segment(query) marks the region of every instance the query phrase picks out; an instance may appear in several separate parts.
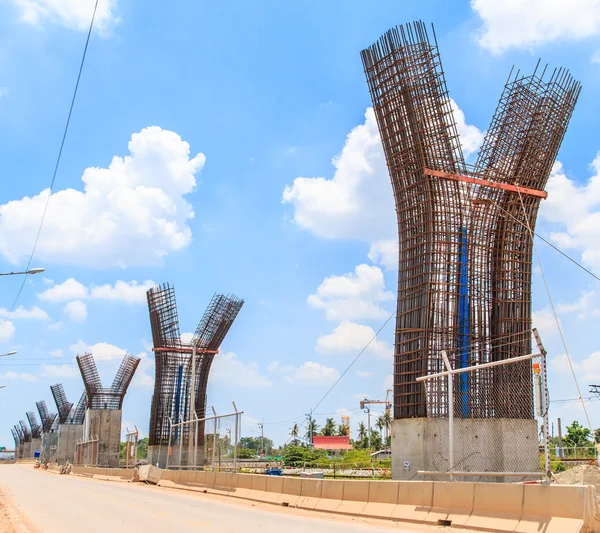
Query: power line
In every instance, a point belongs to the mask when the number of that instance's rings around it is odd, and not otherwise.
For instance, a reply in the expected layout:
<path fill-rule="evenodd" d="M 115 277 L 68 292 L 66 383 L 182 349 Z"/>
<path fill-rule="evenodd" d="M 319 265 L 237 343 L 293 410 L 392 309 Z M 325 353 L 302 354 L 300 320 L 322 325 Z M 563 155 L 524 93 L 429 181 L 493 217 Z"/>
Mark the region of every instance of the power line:
<path fill-rule="evenodd" d="M 534 234 L 548 245 L 558 252 L 570 261 L 600 282 L 600 277 L 599 277 L 589 270 L 567 254 L 554 245 L 543 237 L 537 233 Z"/>
<path fill-rule="evenodd" d="M 50 185 L 48 194 L 40 223 L 31 253 L 25 271 L 29 270 L 36 250 L 46 215 L 60 163 L 62 154 L 66 139 L 77 94 L 92 32 L 99 0 L 96 0 L 89 28 L 76 82 L 67 119 L 64 130 L 56 162 Z M 10 310 L 14 311 L 28 276 L 24 274 L 23 280 Z"/>

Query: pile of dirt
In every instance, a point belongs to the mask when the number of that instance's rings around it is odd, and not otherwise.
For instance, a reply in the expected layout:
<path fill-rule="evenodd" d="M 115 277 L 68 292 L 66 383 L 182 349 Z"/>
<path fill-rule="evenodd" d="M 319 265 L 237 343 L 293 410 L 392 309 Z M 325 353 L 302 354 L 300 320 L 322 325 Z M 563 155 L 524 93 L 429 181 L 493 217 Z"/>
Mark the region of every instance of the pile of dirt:
<path fill-rule="evenodd" d="M 581 465 L 576 467 L 554 475 L 555 478 L 558 484 L 579 485 L 592 485 L 596 487 L 597 493 L 600 493 L 600 469 L 598 466 L 590 465 Z"/>

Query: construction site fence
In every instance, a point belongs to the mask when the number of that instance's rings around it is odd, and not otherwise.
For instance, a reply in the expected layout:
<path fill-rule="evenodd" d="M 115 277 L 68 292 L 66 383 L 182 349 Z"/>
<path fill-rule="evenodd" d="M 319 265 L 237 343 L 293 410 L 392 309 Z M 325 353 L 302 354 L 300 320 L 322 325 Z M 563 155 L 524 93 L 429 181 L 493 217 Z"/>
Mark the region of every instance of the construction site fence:
<path fill-rule="evenodd" d="M 136 466 L 137 462 L 138 434 L 139 435 L 138 431 L 136 426 L 135 431 L 131 431 L 131 432 L 127 429 L 125 445 L 125 468 Z"/>
<path fill-rule="evenodd" d="M 446 353 L 442 351 L 445 367 L 435 374 L 417 378 L 424 383 L 427 398 L 435 399 L 445 395 L 447 410 L 436 412 L 434 402 L 430 407 L 431 416 L 425 429 L 427 436 L 424 440 L 424 455 L 427 462 L 419 473 L 429 479 L 443 479 L 461 481 L 471 473 L 479 473 L 489 481 L 545 476 L 545 481 L 550 483 L 550 451 L 548 435 L 548 393 L 546 383 L 546 364 L 545 351 L 540 346 L 540 352 L 486 364 L 460 368 L 454 367 Z M 489 396 L 486 411 L 482 413 L 478 397 L 483 394 Z"/>
<path fill-rule="evenodd" d="M 98 435 L 88 440 L 78 440 L 75 445 L 74 464 L 82 466 L 98 466 L 99 442 Z"/>
<path fill-rule="evenodd" d="M 238 452 L 240 437 L 242 412 L 237 410 L 234 403 L 235 412 L 223 415 L 217 415 L 213 408 L 213 416 L 183 421 L 175 423 L 169 418 L 169 442 L 166 469 L 198 469 L 225 470 L 236 471 L 238 466 Z"/>

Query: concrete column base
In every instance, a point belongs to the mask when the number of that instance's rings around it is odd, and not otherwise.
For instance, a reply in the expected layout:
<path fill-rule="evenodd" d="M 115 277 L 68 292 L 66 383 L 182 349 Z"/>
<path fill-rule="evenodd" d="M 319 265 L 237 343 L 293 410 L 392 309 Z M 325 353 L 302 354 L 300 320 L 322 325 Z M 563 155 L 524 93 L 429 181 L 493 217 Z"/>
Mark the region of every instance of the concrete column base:
<path fill-rule="evenodd" d="M 540 472 L 538 442 L 537 420 L 506 419 L 466 419 L 454 418 L 454 471 L 467 472 Z M 392 421 L 392 478 L 396 480 L 448 480 L 446 476 L 434 477 L 418 475 L 417 471 L 447 472 L 449 468 L 449 446 L 448 419 L 438 418 L 415 418 Z M 516 478 L 502 477 L 488 477 L 481 481 L 514 481 Z M 460 481 L 471 481 L 479 478 L 460 477 Z"/>
<path fill-rule="evenodd" d="M 73 464 L 74 462 L 75 449 L 76 441 L 83 439 L 83 434 L 84 432 L 83 425 L 69 424 L 61 424 L 59 426 L 56 459 L 57 464 L 64 465 L 67 461 Z"/>
<path fill-rule="evenodd" d="M 107 466 L 111 468 L 118 468 L 120 465 L 120 450 L 121 434 L 122 410 L 90 410 L 87 411 L 88 434 L 87 439 L 99 437 L 98 452 L 98 466 Z"/>

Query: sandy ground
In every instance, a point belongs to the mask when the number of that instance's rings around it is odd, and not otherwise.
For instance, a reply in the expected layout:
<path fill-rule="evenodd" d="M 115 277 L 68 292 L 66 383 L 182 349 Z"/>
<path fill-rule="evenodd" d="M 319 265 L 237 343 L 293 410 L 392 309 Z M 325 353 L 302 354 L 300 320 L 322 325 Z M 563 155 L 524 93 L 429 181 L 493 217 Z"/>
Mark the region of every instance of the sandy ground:
<path fill-rule="evenodd" d="M 307 533 L 381 533 L 393 531 L 397 533 L 435 533 L 448 528 L 415 525 L 388 521 L 354 518 L 281 507 L 234 499 L 228 497 L 170 489 L 140 484 L 95 480 L 72 475 L 66 476 L 33 469 L 31 465 L 0 465 L 0 485 L 9 491 L 8 508 L 29 521 L 21 523 L 24 529 L 5 530 L 11 533 L 97 533 L 175 532 L 180 533 L 207 531 L 223 533 Z"/>

